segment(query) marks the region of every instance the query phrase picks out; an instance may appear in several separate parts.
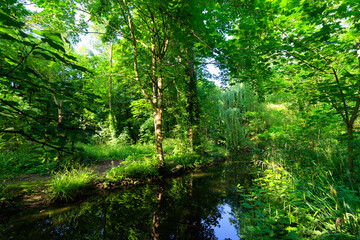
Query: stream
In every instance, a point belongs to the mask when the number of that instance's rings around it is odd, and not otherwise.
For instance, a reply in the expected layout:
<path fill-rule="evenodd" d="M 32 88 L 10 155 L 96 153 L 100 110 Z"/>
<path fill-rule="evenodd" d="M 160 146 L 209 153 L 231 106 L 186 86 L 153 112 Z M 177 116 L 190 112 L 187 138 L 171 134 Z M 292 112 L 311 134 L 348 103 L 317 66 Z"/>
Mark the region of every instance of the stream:
<path fill-rule="evenodd" d="M 240 159 L 231 159 L 226 162 L 201 171 L 190 173 L 177 178 L 168 179 L 160 183 L 155 183 L 133 187 L 116 191 L 105 195 L 89 198 L 81 203 L 59 207 L 55 207 L 25 211 L 9 218 L 5 221 L 0 222 L 0 239 L 84 239 L 197 239 L 239 239 L 240 225 L 236 217 L 241 211 L 240 199 L 237 190 L 237 185 L 250 186 L 250 179 L 247 170 L 248 160 L 243 157 Z"/>

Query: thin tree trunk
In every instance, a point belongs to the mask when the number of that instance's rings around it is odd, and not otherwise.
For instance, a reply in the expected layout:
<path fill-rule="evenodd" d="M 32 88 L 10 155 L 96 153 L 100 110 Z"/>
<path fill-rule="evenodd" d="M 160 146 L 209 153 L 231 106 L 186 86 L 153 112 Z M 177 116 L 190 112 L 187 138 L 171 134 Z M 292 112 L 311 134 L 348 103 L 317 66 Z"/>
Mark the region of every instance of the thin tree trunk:
<path fill-rule="evenodd" d="M 159 171 L 159 172 L 163 171 L 165 166 L 164 155 L 162 144 L 163 140 L 162 131 L 162 115 L 163 111 L 162 100 L 162 94 L 159 90 L 158 95 L 158 108 L 155 109 L 154 116 L 155 136 L 156 150 L 158 155 Z M 157 80 L 161 82 L 161 77 Z"/>
<path fill-rule="evenodd" d="M 112 115 L 112 65 L 113 49 L 113 43 L 111 43 L 110 50 L 110 58 L 109 63 L 110 67 L 109 84 L 109 107 L 110 115 Z"/>
<path fill-rule="evenodd" d="M 55 103 L 57 107 L 58 117 L 58 123 L 61 123 L 63 115 L 62 117 L 62 105 L 63 101 L 61 99 L 60 102 L 58 102 L 56 97 L 54 93 L 53 95 L 53 98 Z"/>
<path fill-rule="evenodd" d="M 189 126 L 188 133 L 189 131 L 188 138 L 191 144 L 192 150 L 196 150 L 200 144 L 200 141 L 198 132 L 199 118 L 200 120 L 199 114 L 199 110 L 197 92 L 197 84 L 194 67 L 194 61 L 193 63 L 194 56 L 192 52 L 190 52 L 187 57 L 186 73 L 187 77 L 186 83 L 187 89 L 186 88 L 187 96 L 187 102 L 188 122 Z"/>
<path fill-rule="evenodd" d="M 348 124 L 347 127 L 348 139 L 347 139 L 348 157 L 348 163 L 349 171 L 352 172 L 353 172 L 354 158 L 353 145 L 353 124 Z"/>

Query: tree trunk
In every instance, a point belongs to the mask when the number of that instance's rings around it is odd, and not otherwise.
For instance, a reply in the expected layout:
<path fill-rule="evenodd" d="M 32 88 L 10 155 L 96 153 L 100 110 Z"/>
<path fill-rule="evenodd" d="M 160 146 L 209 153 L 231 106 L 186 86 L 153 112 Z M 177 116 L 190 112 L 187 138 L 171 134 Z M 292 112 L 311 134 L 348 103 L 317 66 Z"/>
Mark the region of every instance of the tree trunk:
<path fill-rule="evenodd" d="M 161 172 L 164 168 L 165 167 L 163 149 L 162 144 L 163 140 L 162 133 L 162 109 L 156 109 L 154 113 L 154 120 L 155 132 L 155 136 L 156 148 L 158 156 L 159 169 Z"/>
<path fill-rule="evenodd" d="M 55 103 L 57 107 L 58 116 L 58 120 L 57 120 L 59 124 L 61 123 L 63 115 L 62 114 L 62 105 L 63 101 L 61 100 L 60 99 L 60 103 L 57 99 L 55 95 L 56 94 L 53 94 L 53 98 Z"/>
<path fill-rule="evenodd" d="M 348 157 L 348 163 L 349 171 L 352 172 L 353 172 L 354 157 L 353 146 L 353 124 L 348 124 L 347 127 L 348 139 L 347 139 Z"/>
<path fill-rule="evenodd" d="M 113 50 L 113 43 L 111 43 L 110 50 L 110 57 L 109 64 L 110 68 L 109 83 L 109 101 L 108 103 L 109 107 L 110 115 L 112 115 L 112 66 Z"/>
<path fill-rule="evenodd" d="M 152 75 L 151 79 L 153 84 L 152 89 L 152 99 L 147 92 L 141 81 L 138 66 L 138 62 L 137 58 L 138 54 L 137 43 L 137 39 L 135 33 L 135 27 L 132 20 L 131 11 L 128 5 L 126 0 L 123 0 L 123 5 L 125 9 L 123 13 L 125 19 L 127 19 L 127 24 L 129 28 L 130 32 L 129 38 L 132 42 L 134 57 L 134 68 L 135 78 L 143 95 L 149 102 L 152 106 L 154 110 L 154 118 L 155 134 L 156 148 L 158 155 L 158 165 L 160 175 L 163 171 L 165 166 L 162 144 L 163 139 L 162 134 L 162 124 L 163 102 L 163 77 L 161 71 L 162 66 L 162 61 L 168 48 L 169 41 L 164 31 L 163 37 L 159 36 L 156 28 L 157 26 L 157 22 L 154 17 L 153 12 L 148 8 L 150 16 L 149 16 L 152 21 L 153 26 L 148 25 L 148 30 L 154 34 L 151 40 L 151 49 L 148 49 L 152 55 Z"/>
<path fill-rule="evenodd" d="M 187 89 L 186 90 L 187 106 L 186 104 L 188 115 L 188 121 L 189 127 L 188 132 L 188 138 L 191 144 L 192 150 L 197 150 L 199 145 L 200 145 L 200 141 L 198 132 L 199 118 L 200 120 L 199 113 L 199 108 L 197 92 L 197 84 L 193 61 L 194 55 L 190 52 L 187 57 L 186 69 L 186 73 L 187 77 L 186 82 Z"/>

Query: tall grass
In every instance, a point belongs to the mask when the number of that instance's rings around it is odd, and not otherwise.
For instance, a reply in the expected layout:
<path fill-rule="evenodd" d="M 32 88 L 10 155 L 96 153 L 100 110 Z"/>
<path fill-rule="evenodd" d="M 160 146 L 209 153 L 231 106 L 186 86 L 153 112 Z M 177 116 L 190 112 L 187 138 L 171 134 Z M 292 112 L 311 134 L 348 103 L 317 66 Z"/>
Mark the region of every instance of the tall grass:
<path fill-rule="evenodd" d="M 57 173 L 54 177 L 51 182 L 51 186 L 48 193 L 50 201 L 63 200 L 67 201 L 72 200 L 81 194 L 88 185 L 94 178 L 94 174 L 93 170 L 86 168 L 78 169 L 66 170 L 63 172 Z"/>
<path fill-rule="evenodd" d="M 300 118 L 290 109 L 283 106 L 274 106 L 269 111 L 272 121 L 272 126 L 265 132 L 255 137 L 266 143 L 266 148 L 259 151 L 259 155 L 254 158 L 254 174 L 253 187 L 247 190 L 239 186 L 239 191 L 243 197 L 243 212 L 237 216 L 242 224 L 241 235 L 246 239 L 360 239 L 360 178 L 359 174 L 350 174 L 347 165 L 346 139 L 342 137 L 343 129 L 341 125 L 336 124 L 336 119 L 326 118 L 327 122 L 319 121 L 325 116 L 315 115 L 306 119 Z M 359 171 L 359 166 L 355 166 L 355 173 Z M 360 160 L 358 155 L 355 163 Z"/>
<path fill-rule="evenodd" d="M 110 145 L 102 144 L 104 145 L 85 145 L 84 148 L 85 152 L 87 156 L 98 161 L 105 160 L 124 160 L 129 156 L 136 155 L 151 154 L 155 154 L 155 146 L 152 144 L 144 144 L 128 145 L 124 144 Z"/>

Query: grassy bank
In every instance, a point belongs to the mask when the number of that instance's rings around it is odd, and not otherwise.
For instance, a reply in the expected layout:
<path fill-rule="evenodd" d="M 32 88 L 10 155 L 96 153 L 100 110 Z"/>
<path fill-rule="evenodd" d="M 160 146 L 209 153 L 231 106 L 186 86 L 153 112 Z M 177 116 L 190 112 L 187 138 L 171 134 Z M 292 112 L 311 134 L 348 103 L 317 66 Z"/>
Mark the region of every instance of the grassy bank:
<path fill-rule="evenodd" d="M 47 180 L 47 186 L 44 185 L 46 194 L 46 201 L 70 201 L 79 198 L 86 191 L 87 187 L 102 186 L 100 188 L 127 183 L 151 180 L 159 176 L 155 148 L 152 144 L 122 145 L 107 145 L 83 145 L 84 150 L 83 163 L 56 170 L 54 169 L 51 174 L 51 180 Z M 211 145 L 211 144 L 203 146 L 205 151 L 201 154 L 191 151 L 186 144 L 176 139 L 168 139 L 164 142 L 165 162 L 165 175 L 169 175 L 189 169 L 208 164 L 220 157 L 224 157 L 226 153 L 224 149 Z M 33 173 L 30 167 L 30 171 L 8 172 L 8 180 L 0 182 L 0 201 L 3 206 L 10 206 L 15 199 L 15 196 L 21 195 L 24 191 L 21 186 L 23 181 L 17 180 L 21 174 Z M 97 174 L 93 169 L 106 164 L 106 168 L 101 169 Z M 35 180 L 33 184 L 34 189 L 37 185 Z M 30 188 L 26 192 L 33 192 Z M 41 162 L 36 162 L 41 166 Z M 15 167 L 14 169 L 20 169 Z"/>

